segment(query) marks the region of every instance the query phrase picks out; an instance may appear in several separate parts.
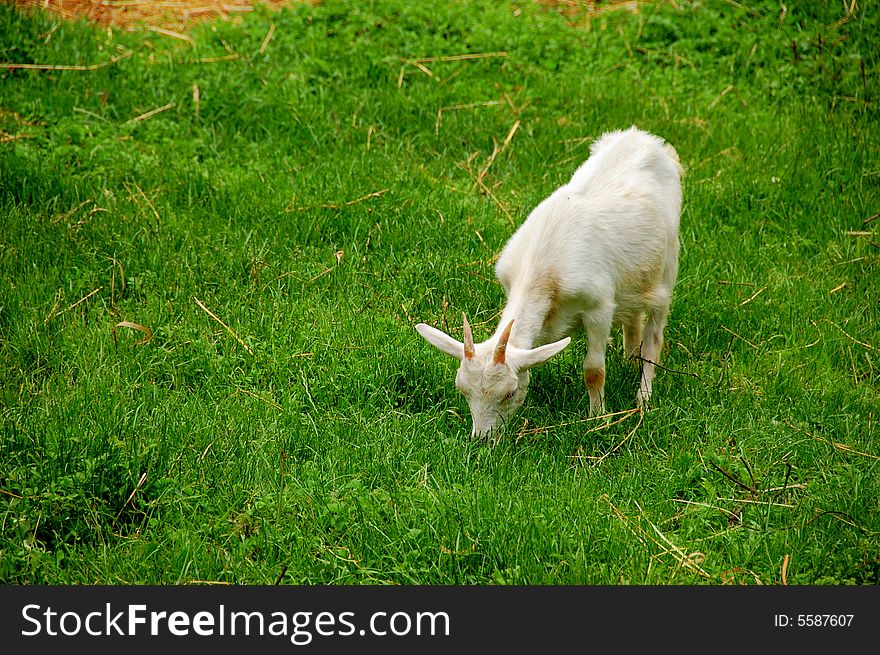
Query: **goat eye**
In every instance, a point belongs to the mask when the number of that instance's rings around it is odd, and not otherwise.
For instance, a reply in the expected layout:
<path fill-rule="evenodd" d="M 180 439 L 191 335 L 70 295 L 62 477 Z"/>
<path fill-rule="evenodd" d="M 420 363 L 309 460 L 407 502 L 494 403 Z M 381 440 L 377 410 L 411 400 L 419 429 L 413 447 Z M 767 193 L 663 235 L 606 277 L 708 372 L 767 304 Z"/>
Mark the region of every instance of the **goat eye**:
<path fill-rule="evenodd" d="M 512 400 L 515 394 L 515 391 L 510 392 L 504 396 L 503 401 L 506 402 Z"/>

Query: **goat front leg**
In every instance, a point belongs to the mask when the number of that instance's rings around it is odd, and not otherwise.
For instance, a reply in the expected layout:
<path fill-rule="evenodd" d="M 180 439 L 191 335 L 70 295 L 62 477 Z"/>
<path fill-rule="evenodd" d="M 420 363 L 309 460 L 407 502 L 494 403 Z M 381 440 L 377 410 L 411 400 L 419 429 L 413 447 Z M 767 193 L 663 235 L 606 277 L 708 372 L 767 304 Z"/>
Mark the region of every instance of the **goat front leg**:
<path fill-rule="evenodd" d="M 584 315 L 583 322 L 588 341 L 587 354 L 583 362 L 584 380 L 590 397 L 590 417 L 605 414 L 604 396 L 605 378 L 605 352 L 611 329 L 613 312 L 613 307 L 608 307 Z"/>

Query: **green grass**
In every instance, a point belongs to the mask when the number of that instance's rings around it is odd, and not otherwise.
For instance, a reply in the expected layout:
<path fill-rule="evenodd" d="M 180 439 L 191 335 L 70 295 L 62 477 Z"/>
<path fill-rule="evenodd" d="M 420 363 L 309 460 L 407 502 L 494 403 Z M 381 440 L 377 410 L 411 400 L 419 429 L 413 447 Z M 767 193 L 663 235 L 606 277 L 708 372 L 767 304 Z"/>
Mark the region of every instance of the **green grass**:
<path fill-rule="evenodd" d="M 0 581 L 8 583 L 183 583 L 202 579 L 243 583 L 595 584 L 780 583 L 785 557 L 789 584 L 877 584 L 880 579 L 878 404 L 880 397 L 880 221 L 864 223 L 880 210 L 879 7 L 865 1 L 850 15 L 840 2 L 737 3 L 715 2 L 642 3 L 640 12 L 569 18 L 528 3 L 329 1 L 193 29 L 193 44 L 144 30 L 128 34 L 0 7 L 0 62 L 52 64 L 113 64 L 87 71 L 0 69 Z M 633 123 L 673 142 L 686 166 L 680 273 L 652 410 L 604 429 L 586 418 L 588 400 L 580 379 L 584 337 L 536 373 L 513 434 L 493 448 L 470 440 L 468 408 L 452 384 L 455 362 L 426 345 L 412 327 L 420 320 L 458 330 L 465 310 L 483 339 L 494 329 L 503 296 L 491 264 L 517 223 L 585 159 L 592 137 Z M 638 373 L 622 363 L 618 333 L 608 361 L 608 410 L 633 406 Z M 494 201 L 472 179 L 518 120 L 519 129 L 485 174 Z M 496 57 L 406 64 L 403 59 L 500 52 Z M 197 305 L 196 298 L 227 324 L 247 348 Z M 122 326 L 121 320 L 148 326 L 153 338 Z"/>

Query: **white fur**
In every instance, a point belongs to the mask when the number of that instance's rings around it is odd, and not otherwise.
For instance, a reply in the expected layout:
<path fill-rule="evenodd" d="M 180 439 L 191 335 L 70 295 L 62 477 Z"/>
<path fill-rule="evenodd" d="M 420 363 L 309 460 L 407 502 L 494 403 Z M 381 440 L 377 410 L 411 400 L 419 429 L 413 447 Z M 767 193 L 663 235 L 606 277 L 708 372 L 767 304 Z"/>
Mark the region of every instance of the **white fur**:
<path fill-rule="evenodd" d="M 605 350 L 613 323 L 623 327 L 625 353 L 642 361 L 642 376 L 637 398 L 640 407 L 648 404 L 678 267 L 681 164 L 674 149 L 657 137 L 634 128 L 607 133 L 592 145 L 589 159 L 580 166 L 569 181 L 538 205 L 506 244 L 495 269 L 508 298 L 497 330 L 489 340 L 475 345 L 473 358 L 465 357 L 463 343 L 422 323 L 415 327 L 424 338 L 444 352 L 462 361 L 455 382 L 468 399 L 473 419 L 472 433 L 478 437 L 495 431 L 511 418 L 525 399 L 529 369 L 559 352 L 571 341 L 567 336 L 581 326 L 588 337 L 588 351 L 582 367 L 589 394 L 591 415 L 604 413 Z M 492 356 L 501 333 L 510 321 L 514 321 L 504 364 L 495 363 Z"/>

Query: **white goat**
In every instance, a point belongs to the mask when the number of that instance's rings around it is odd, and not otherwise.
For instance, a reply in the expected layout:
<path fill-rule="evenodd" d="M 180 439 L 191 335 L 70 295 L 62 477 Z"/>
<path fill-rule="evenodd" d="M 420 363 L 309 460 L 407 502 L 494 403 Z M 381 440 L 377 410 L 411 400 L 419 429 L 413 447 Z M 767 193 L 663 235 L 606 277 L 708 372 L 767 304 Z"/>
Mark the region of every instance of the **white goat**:
<path fill-rule="evenodd" d="M 673 147 L 657 137 L 634 128 L 605 134 L 592 145 L 589 159 L 578 168 L 571 179 L 537 206 L 507 243 L 495 267 L 508 299 L 497 329 L 489 340 L 475 345 L 467 318 L 463 317 L 464 343 L 422 322 L 415 327 L 421 336 L 441 351 L 461 361 L 455 384 L 467 399 L 473 417 L 472 436 L 487 436 L 504 426 L 524 402 L 529 381 L 529 369 L 548 360 L 571 343 L 568 335 L 580 324 L 588 338 L 588 351 L 583 363 L 584 379 L 590 397 L 590 415 L 604 414 L 605 350 L 613 324 L 622 325 L 624 353 L 642 362 L 641 381 L 636 400 L 642 409 L 648 404 L 678 267 L 681 164 Z"/>

